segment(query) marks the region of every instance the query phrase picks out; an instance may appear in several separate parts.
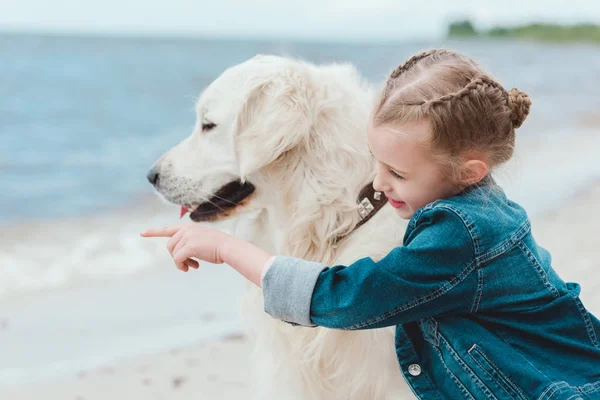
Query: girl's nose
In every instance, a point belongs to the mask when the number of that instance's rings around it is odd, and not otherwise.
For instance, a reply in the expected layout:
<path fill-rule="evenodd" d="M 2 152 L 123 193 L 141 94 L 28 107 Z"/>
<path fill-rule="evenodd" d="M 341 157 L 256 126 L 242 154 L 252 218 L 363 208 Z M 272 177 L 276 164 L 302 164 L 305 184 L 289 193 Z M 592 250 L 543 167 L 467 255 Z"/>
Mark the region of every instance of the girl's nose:
<path fill-rule="evenodd" d="M 377 173 L 375 177 L 373 182 L 373 186 L 374 190 L 385 193 L 390 191 L 390 186 L 384 182 L 382 178 L 380 173 Z"/>

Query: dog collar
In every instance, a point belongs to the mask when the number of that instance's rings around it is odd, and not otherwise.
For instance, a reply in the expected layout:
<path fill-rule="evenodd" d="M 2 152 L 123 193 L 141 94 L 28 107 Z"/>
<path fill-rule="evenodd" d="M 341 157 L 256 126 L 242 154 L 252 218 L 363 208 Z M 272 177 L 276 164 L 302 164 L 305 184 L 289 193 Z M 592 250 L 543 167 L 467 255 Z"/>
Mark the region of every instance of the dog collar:
<path fill-rule="evenodd" d="M 360 192 L 358 198 L 358 212 L 361 218 L 361 219 L 354 228 L 353 231 L 360 227 L 375 215 L 387 202 L 387 197 L 383 196 L 381 192 L 376 191 L 373 187 L 373 182 L 369 182 Z"/>

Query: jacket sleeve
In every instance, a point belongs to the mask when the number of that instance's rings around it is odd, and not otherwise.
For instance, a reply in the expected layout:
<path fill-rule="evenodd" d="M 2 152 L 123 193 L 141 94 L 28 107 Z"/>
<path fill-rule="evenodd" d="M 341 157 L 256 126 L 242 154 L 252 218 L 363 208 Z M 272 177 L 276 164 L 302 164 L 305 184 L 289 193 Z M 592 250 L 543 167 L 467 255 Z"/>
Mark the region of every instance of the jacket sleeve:
<path fill-rule="evenodd" d="M 461 217 L 452 210 L 442 207 L 435 207 L 422 212 L 404 239 L 404 246 L 395 248 L 377 263 L 367 256 L 347 266 L 337 265 L 329 268 L 325 265 L 289 257 L 276 257 L 263 279 L 263 292 L 265 300 L 265 311 L 275 317 L 294 324 L 342 329 L 368 329 L 400 324 L 429 317 L 457 313 L 469 313 L 477 287 L 475 268 L 476 261 L 472 237 Z"/>

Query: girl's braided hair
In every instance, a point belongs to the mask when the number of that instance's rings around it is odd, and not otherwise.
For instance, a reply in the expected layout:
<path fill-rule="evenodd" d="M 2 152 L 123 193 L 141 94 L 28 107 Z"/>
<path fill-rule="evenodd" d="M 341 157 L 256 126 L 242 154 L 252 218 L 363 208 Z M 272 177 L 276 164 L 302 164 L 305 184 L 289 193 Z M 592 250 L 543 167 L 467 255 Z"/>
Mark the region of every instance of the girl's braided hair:
<path fill-rule="evenodd" d="M 527 94 L 515 88 L 508 91 L 479 66 L 475 61 L 459 53 L 444 49 L 433 49 L 414 55 L 391 72 L 377 102 L 373 115 L 374 125 L 393 124 L 428 119 L 431 125 L 431 143 L 432 154 L 452 168 L 453 173 L 457 173 L 460 157 L 470 152 L 480 155 L 491 168 L 509 160 L 514 152 L 515 129 L 521 126 L 529 113 L 531 102 Z"/>

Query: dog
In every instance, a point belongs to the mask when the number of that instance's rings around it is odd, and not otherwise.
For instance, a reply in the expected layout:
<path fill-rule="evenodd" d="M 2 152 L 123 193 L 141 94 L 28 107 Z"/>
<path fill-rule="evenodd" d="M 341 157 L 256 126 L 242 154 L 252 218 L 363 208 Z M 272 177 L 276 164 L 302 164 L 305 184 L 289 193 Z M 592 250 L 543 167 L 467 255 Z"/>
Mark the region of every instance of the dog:
<path fill-rule="evenodd" d="M 192 134 L 158 159 L 148 174 L 148 179 L 163 198 L 182 207 L 182 215 L 189 213 L 191 220 L 202 223 L 235 219 L 235 234 L 274 254 L 292 256 L 331 265 L 351 263 L 367 255 L 377 260 L 402 243 L 406 223 L 386 204 L 358 229 L 364 214 L 358 196 L 362 189 L 370 186 L 375 175 L 374 162 L 368 150 L 366 128 L 374 92 L 351 64 L 318 65 L 284 57 L 260 55 L 226 70 L 201 93 L 196 105 L 196 123 Z M 257 399 L 414 399 L 413 395 L 402 375 L 395 354 L 394 327 L 360 331 L 348 331 L 291 326 L 264 313 L 261 290 L 250 283 L 243 299 L 243 313 L 254 347 L 252 363 L 256 368 Z"/>

